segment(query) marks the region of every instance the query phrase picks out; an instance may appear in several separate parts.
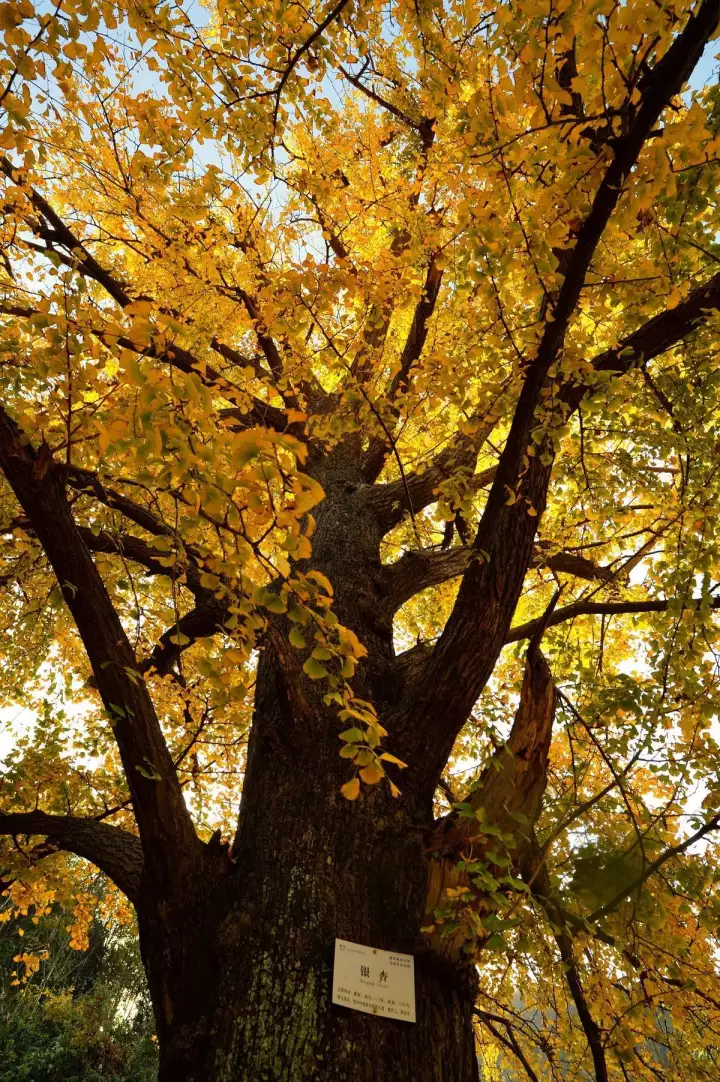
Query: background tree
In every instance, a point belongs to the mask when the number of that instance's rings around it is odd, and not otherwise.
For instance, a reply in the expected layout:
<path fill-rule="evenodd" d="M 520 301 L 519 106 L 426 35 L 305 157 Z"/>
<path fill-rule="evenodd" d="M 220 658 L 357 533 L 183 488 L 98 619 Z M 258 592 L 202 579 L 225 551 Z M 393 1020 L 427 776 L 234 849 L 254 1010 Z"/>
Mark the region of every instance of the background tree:
<path fill-rule="evenodd" d="M 718 87 L 689 92 L 687 82 L 718 28 L 719 0 L 659 5 L 654 0 L 485 3 L 194 4 L 59 0 L 53 9 L 23 0 L 2 5 L 2 411 L 2 660 L 4 698 L 38 712 L 8 755 L 1 788 L 4 874 L 11 904 L 28 908 L 74 892 L 69 852 L 92 862 L 136 909 L 165 1082 L 475 1079 L 478 1043 L 517 1076 L 538 1079 L 592 1071 L 596 1080 L 718 1077 L 717 876 L 707 855 L 720 820 L 718 797 L 718 408 Z M 415 954 L 418 1024 L 382 1020 L 329 1003 L 334 937 Z M 87 900 L 75 889 L 76 919 L 87 921 Z"/>

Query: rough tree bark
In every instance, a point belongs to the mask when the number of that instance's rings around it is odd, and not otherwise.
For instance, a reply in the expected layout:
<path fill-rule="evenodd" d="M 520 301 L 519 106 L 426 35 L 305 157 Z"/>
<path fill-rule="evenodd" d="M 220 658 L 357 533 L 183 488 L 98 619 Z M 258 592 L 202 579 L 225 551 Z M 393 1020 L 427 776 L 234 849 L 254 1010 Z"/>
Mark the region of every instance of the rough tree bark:
<path fill-rule="evenodd" d="M 475 1071 L 472 1027 L 473 981 L 463 970 L 433 957 L 420 935 L 426 901 L 434 784 L 407 782 L 402 800 L 394 800 L 383 786 L 368 790 L 363 800 L 351 805 L 338 794 L 348 769 L 338 754 L 337 719 L 309 680 L 293 684 L 269 643 L 259 666 L 255 712 L 237 834 L 231 853 L 219 851 L 219 878 L 205 880 L 200 902 L 190 904 L 181 930 L 170 930 L 164 912 L 140 901 L 141 935 L 154 1001 L 160 1004 L 161 1079 L 197 1080 L 440 1078 L 472 1079 Z M 377 615 L 382 572 L 379 556 L 380 533 L 371 510 L 371 488 L 352 476 L 353 455 L 324 462 L 323 476 L 326 498 L 319 510 L 312 564 L 335 583 L 335 612 L 370 647 L 359 693 L 373 699 L 381 714 L 401 699 L 402 683 L 392 649 L 392 621 Z M 378 1019 L 330 1004 L 334 937 L 416 954 L 418 1024 Z M 177 982 L 168 982 L 166 957 L 181 955 Z M 207 1010 L 198 1019 L 198 993 Z"/>
<path fill-rule="evenodd" d="M 110 714 L 134 809 L 140 840 L 104 824 L 36 814 L 0 816 L 0 831 L 33 835 L 96 862 L 134 902 L 159 1039 L 161 1082 L 474 1082 L 478 1075 L 472 1027 L 476 974 L 456 946 L 422 930 L 448 882 L 455 882 L 458 855 L 478 856 L 482 843 L 456 816 L 434 823 L 432 801 L 448 756 L 506 641 L 531 636 L 521 702 L 510 739 L 473 797 L 473 806 L 509 829 L 508 811 L 522 812 L 527 826 L 517 829 L 512 859 L 522 868 L 542 799 L 554 704 L 552 679 L 536 643 L 543 625 L 510 629 L 527 568 L 544 557 L 534 543 L 553 468 L 550 440 L 531 458 L 527 451 L 541 415 L 549 426 L 575 409 L 588 388 L 567 384 L 548 409 L 547 376 L 561 349 L 590 261 L 641 149 L 671 97 L 680 89 L 718 23 L 718 3 L 705 0 L 648 80 L 627 133 L 615 141 L 609 168 L 565 262 L 565 277 L 535 356 L 527 359 L 524 384 L 498 467 L 478 483 L 492 485 L 473 545 L 440 553 L 407 554 L 393 569 L 381 565 L 380 542 L 407 510 L 431 504 L 437 484 L 459 465 L 474 467 L 478 445 L 460 439 L 425 473 L 382 486 L 376 480 L 391 449 L 379 438 L 348 437 L 330 453 L 312 447 L 306 471 L 323 486 L 310 566 L 326 575 L 335 589 L 334 611 L 369 650 L 354 684 L 357 694 L 372 702 L 388 731 L 391 750 L 409 764 L 402 778 L 402 798 L 394 800 L 385 785 L 367 787 L 353 804 L 338 795 L 348 769 L 338 754 L 337 717 L 285 649 L 283 617 L 272 618 L 259 663 L 253 723 L 237 832 L 231 846 L 215 838 L 204 845 L 195 833 L 143 675 L 89 552 L 119 545 L 153 575 L 164 572 L 150 544 L 129 535 L 124 543 L 77 527 L 67 495 L 69 488 L 86 488 L 150 533 L 162 532 L 143 508 L 54 461 L 46 444 L 34 449 L 6 411 L 0 409 L 0 464 L 31 529 L 57 575 L 93 667 L 95 682 Z M 330 1004 L 334 939 L 338 937 L 416 956 L 417 1024 L 377 1018 Z M 720 302 L 720 274 L 594 362 L 597 372 L 620 374 L 675 344 Z M 461 575 L 458 600 L 438 644 L 395 657 L 392 639 L 393 615 L 419 589 Z M 428 293 L 419 310 L 392 395 L 401 395 L 420 351 L 442 278 L 430 268 Z M 224 613 L 188 572 L 196 607 L 181 626 L 193 637 L 214 633 Z M 85 250 L 46 202 L 35 195 L 33 207 L 78 260 Z M 132 298 L 88 255 L 80 267 L 124 307 Z M 283 426 L 283 411 L 260 404 L 252 415 L 237 416 L 238 423 Z M 283 361 L 266 328 L 258 329 L 259 343 L 274 373 Z M 602 577 L 604 571 L 568 555 L 560 571 Z M 176 348 L 162 359 L 190 371 L 195 360 Z M 173 654 L 168 637 L 151 664 L 165 672 Z M 603 1078 L 602 1052 L 593 1047 L 597 1078 Z M 559 609 L 546 620 L 551 624 L 576 613 Z M 592 1017 L 585 1028 L 592 1045 Z"/>

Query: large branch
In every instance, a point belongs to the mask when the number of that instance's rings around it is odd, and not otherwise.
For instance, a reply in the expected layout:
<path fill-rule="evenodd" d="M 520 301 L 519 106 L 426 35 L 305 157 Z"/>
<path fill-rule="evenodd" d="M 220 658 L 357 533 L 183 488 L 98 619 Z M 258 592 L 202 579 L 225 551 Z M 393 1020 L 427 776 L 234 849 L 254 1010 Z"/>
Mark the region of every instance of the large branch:
<path fill-rule="evenodd" d="M 182 583 L 194 595 L 195 606 L 162 634 L 149 656 L 140 663 L 139 670 L 144 673 L 154 671 L 166 675 L 177 662 L 181 654 L 200 638 L 213 636 L 222 630 L 230 615 L 229 600 L 215 598 L 213 591 L 201 584 L 201 567 L 191 558 L 168 567 L 162 561 L 167 558 L 167 553 L 153 548 L 141 539 L 125 534 L 114 535 L 106 531 L 95 533 L 87 527 L 79 527 L 79 532 L 89 551 L 120 555 L 122 559 L 140 564 L 147 574 L 169 577 Z"/>
<path fill-rule="evenodd" d="M 0 159 L 0 170 L 14 184 L 21 185 L 28 194 L 29 200 L 36 213 L 46 222 L 31 221 L 27 222 L 34 233 L 50 245 L 57 244 L 65 248 L 75 261 L 75 265 L 79 271 L 102 286 L 111 297 L 123 308 L 131 304 L 133 300 L 125 284 L 117 280 L 112 274 L 102 267 L 44 197 L 25 182 L 23 177 L 24 169 L 15 166 L 3 155 Z"/>
<path fill-rule="evenodd" d="M 199 844 L 162 730 L 127 636 L 105 587 L 73 519 L 62 481 L 62 473 L 44 442 L 38 452 L 2 407 L 0 407 L 0 465 L 52 566 L 87 653 L 102 700 L 109 715 L 128 784 L 148 866 L 163 881 L 174 879 L 176 886 L 194 866 Z"/>
<path fill-rule="evenodd" d="M 578 601 L 557 609 L 546 619 L 542 617 L 529 621 L 510 629 L 505 637 L 505 644 L 531 638 L 541 625 L 550 628 L 568 620 L 587 615 L 612 615 L 637 614 L 668 611 L 671 607 L 681 607 L 688 611 L 694 611 L 700 608 L 703 603 L 703 598 L 691 598 L 681 603 L 676 599 L 660 599 L 644 601 L 604 602 Z M 720 609 L 720 597 L 715 597 L 711 603 L 712 610 Z"/>
<path fill-rule="evenodd" d="M 61 466 L 63 479 L 78 492 L 87 494 L 109 508 L 118 512 L 151 534 L 179 541 L 177 531 L 146 507 L 106 484 L 95 471 L 76 466 Z M 198 577 L 204 561 L 203 553 L 192 544 L 182 544 L 181 548 L 187 560 L 185 565 L 189 587 L 193 593 L 205 595 L 209 592 L 200 586 Z M 146 563 L 151 557 L 150 550 L 142 547 L 143 541 L 121 532 L 119 538 L 127 540 L 140 563 Z M 100 536 L 107 542 L 109 552 L 115 545 L 115 535 L 102 532 Z M 91 542 L 97 551 L 101 551 L 95 542 Z M 166 569 L 167 574 L 174 573 Z"/>
<path fill-rule="evenodd" d="M 179 541 L 177 531 L 145 506 L 111 487 L 95 471 L 73 465 L 63 465 L 60 469 L 65 482 L 79 493 L 84 493 L 111 509 L 116 511 L 153 535 Z M 204 563 L 203 553 L 196 546 L 186 543 L 179 547 L 188 558 L 186 566 L 189 586 L 192 592 L 196 594 L 205 588 L 199 586 L 198 575 Z M 128 540 L 140 563 L 144 563 L 151 558 L 150 549 L 143 549 L 141 540 L 122 533 L 120 537 Z M 101 534 L 111 550 L 115 544 L 114 535 L 105 533 Z M 101 551 L 94 542 L 93 550 Z"/>
<path fill-rule="evenodd" d="M 679 343 L 706 321 L 709 313 L 720 309 L 720 271 L 705 283 L 692 290 L 686 299 L 673 308 L 654 316 L 634 332 L 624 337 L 615 348 L 605 350 L 591 360 L 594 372 L 621 375 L 641 366 Z M 396 526 L 411 509 L 416 512 L 431 504 L 437 497 L 437 486 L 459 469 L 473 467 L 477 453 L 476 449 L 489 433 L 489 426 L 480 430 L 480 436 L 472 440 L 462 435 L 442 451 L 424 472 L 415 472 L 400 480 L 374 486 L 369 496 L 373 509 L 385 533 Z M 587 385 L 567 383 L 560 396 L 570 411 L 577 409 L 583 397 L 593 391 Z M 493 466 L 472 477 L 469 482 L 476 490 L 492 483 L 498 468 Z"/>
<path fill-rule="evenodd" d="M 218 414 L 222 421 L 236 422 L 228 426 L 233 430 L 243 430 L 254 427 L 264 427 L 280 432 L 287 432 L 294 435 L 302 436 L 304 427 L 303 422 L 291 422 L 283 409 L 271 405 L 254 397 L 250 410 L 245 410 L 239 407 L 221 409 Z"/>
<path fill-rule="evenodd" d="M 184 546 L 185 560 L 167 568 L 161 561 L 167 557 L 167 552 L 154 548 L 142 539 L 126 533 L 112 533 L 106 530 L 95 532 L 89 528 L 80 526 L 78 530 L 89 551 L 115 554 L 141 565 L 148 574 L 182 579 L 195 600 L 195 606 L 164 632 L 150 654 L 138 667 L 144 673 L 154 670 L 165 676 L 183 653 L 199 638 L 212 636 L 221 631 L 230 614 L 229 601 L 215 598 L 213 591 L 201 584 L 202 556 L 191 546 Z M 173 531 L 144 507 L 102 484 L 94 472 L 74 468 L 65 470 L 69 482 L 80 491 L 90 491 L 97 499 L 157 536 L 174 537 Z"/>
<path fill-rule="evenodd" d="M 383 582 L 384 586 L 383 603 L 389 605 L 394 613 L 401 605 L 421 591 L 460 576 L 465 572 L 471 559 L 477 554 L 471 545 L 461 545 L 449 549 L 411 550 L 404 553 L 397 562 L 384 568 Z M 536 545 L 531 562 L 532 567 L 547 568 L 557 573 L 570 575 L 589 580 L 609 581 L 613 574 L 611 569 L 595 565 L 589 560 L 570 552 L 559 552 L 551 555 L 544 553 L 542 545 Z"/>
<path fill-rule="evenodd" d="M 427 338 L 429 321 L 434 312 L 444 272 L 438 264 L 434 253 L 430 259 L 421 296 L 416 305 L 411 323 L 400 358 L 398 370 L 391 381 L 386 393 L 387 400 L 391 405 L 391 413 L 396 422 L 401 414 L 394 400 L 408 390 L 411 370 L 420 358 Z M 376 480 L 393 448 L 392 434 L 388 428 L 382 435 L 372 438 L 364 457 L 362 472 L 367 481 Z M 388 330 L 390 322 L 389 312 L 385 321 L 384 334 Z M 363 380 L 370 370 L 364 372 L 358 371 L 356 376 Z"/>
<path fill-rule="evenodd" d="M 653 612 L 666 612 L 673 606 L 681 607 L 690 612 L 699 610 L 705 599 L 693 597 L 683 602 L 673 599 L 660 599 L 644 601 L 605 602 L 578 601 L 554 610 L 550 616 L 542 616 L 513 627 L 508 631 L 505 645 L 531 638 L 541 630 L 546 630 L 567 621 L 586 615 L 637 615 Z M 398 655 L 396 661 L 407 682 L 423 679 L 434 648 L 430 642 L 420 641 L 414 646 Z M 711 601 L 712 611 L 720 610 L 720 596 Z"/>
<path fill-rule="evenodd" d="M 507 742 L 496 750 L 477 783 L 465 799 L 462 814 L 455 809 L 437 823 L 431 843 L 434 858 L 430 861 L 426 908 L 430 920 L 436 909 L 442 909 L 459 886 L 471 892 L 480 911 L 484 906 L 482 890 L 474 888 L 468 862 L 491 860 L 484 852 L 503 848 L 502 836 L 511 836 L 514 842 L 507 854 L 514 867 L 520 867 L 525 850 L 533 838 L 532 828 L 539 814 L 547 781 L 548 759 L 557 700 L 552 676 L 546 661 L 536 644 L 531 642 L 527 655 L 519 703 Z M 441 932 L 433 936 L 433 946 L 438 952 L 461 956 L 464 936 L 444 937 Z"/>
<path fill-rule="evenodd" d="M 433 255 L 427 269 L 422 295 L 416 306 L 400 360 L 399 368 L 388 389 L 388 397 L 393 400 L 397 394 L 407 391 L 411 370 L 420 357 L 427 338 L 429 321 L 434 312 L 442 281 L 443 271 Z"/>
<path fill-rule="evenodd" d="M 194 592 L 201 589 L 199 582 L 200 571 L 193 563 L 184 568 L 179 562 L 169 567 L 164 562 L 168 557 L 167 551 L 155 548 L 142 539 L 126 533 L 115 533 L 105 530 L 95 531 L 87 526 L 78 526 L 78 532 L 89 551 L 93 552 L 119 555 L 125 559 L 140 564 L 148 574 L 176 578 L 185 573 L 189 588 Z"/>
<path fill-rule="evenodd" d="M 473 470 L 482 445 L 494 426 L 494 422 L 483 425 L 473 437 L 460 435 L 437 455 L 430 465 L 422 472 L 414 472 L 396 481 L 372 486 L 367 496 L 370 508 L 384 534 L 388 533 L 404 519 L 407 514 L 414 514 L 438 500 L 438 489 L 442 482 L 450 478 L 460 469 Z M 468 486 L 477 492 L 491 483 L 495 475 L 496 467 L 492 466 L 468 478 Z"/>
<path fill-rule="evenodd" d="M 206 591 L 206 596 L 199 600 L 198 604 L 185 614 L 163 633 L 148 658 L 143 661 L 140 667 L 143 672 L 154 670 L 165 676 L 176 663 L 181 654 L 201 638 L 213 636 L 221 632 L 230 615 L 230 609 L 228 600 L 215 598 L 211 591 Z"/>
<path fill-rule="evenodd" d="M 0 814 L 0 833 L 5 835 L 42 836 L 51 840 L 54 848 L 71 852 L 89 861 L 105 873 L 133 903 L 137 904 L 143 867 L 143 853 L 139 838 L 118 827 L 94 820 L 71 816 L 51 815 L 38 811 L 33 812 Z"/>
<path fill-rule="evenodd" d="M 520 812 L 527 821 L 524 831 L 528 833 L 539 814 L 547 779 L 548 757 L 557 702 L 557 697 L 550 669 L 544 656 L 536 644 L 532 643 L 527 652 L 519 702 L 508 739 L 495 753 L 466 800 L 475 813 L 482 810 L 482 818 L 495 824 L 510 823 Z M 478 817 L 451 813 L 439 822 L 432 848 L 438 851 L 465 852 L 479 835 L 486 842 Z M 512 833 L 517 833 L 517 817 Z"/>
<path fill-rule="evenodd" d="M 114 534 L 103 530 L 96 533 L 87 527 L 79 526 L 79 532 L 89 551 L 120 555 L 124 559 L 140 564 L 147 574 L 163 576 L 181 580 L 195 598 L 195 606 L 164 632 L 150 654 L 139 666 L 141 672 L 158 671 L 162 676 L 167 674 L 183 652 L 200 638 L 213 636 L 221 631 L 230 614 L 229 600 L 215 598 L 213 591 L 201 584 L 201 568 L 191 559 L 167 567 L 161 560 L 168 558 L 166 552 L 153 548 L 141 539 L 127 534 Z"/>
<path fill-rule="evenodd" d="M 419 761 L 422 755 L 433 780 L 439 776 L 455 738 L 491 674 L 506 639 L 532 556 L 536 529 L 545 508 L 553 461 L 552 439 L 546 437 L 538 448 L 533 446 L 534 430 L 551 419 L 553 400 L 547 377 L 563 346 L 569 324 L 576 309 L 590 264 L 642 149 L 666 106 L 683 86 L 720 21 L 720 0 L 703 0 L 646 81 L 630 130 L 613 144 L 613 156 L 565 263 L 563 280 L 533 359 L 528 367 L 507 438 L 473 545 L 479 558 L 471 561 L 463 578 L 451 616 L 436 645 L 422 678 L 408 690 L 401 715 L 413 719 L 404 758 Z"/>

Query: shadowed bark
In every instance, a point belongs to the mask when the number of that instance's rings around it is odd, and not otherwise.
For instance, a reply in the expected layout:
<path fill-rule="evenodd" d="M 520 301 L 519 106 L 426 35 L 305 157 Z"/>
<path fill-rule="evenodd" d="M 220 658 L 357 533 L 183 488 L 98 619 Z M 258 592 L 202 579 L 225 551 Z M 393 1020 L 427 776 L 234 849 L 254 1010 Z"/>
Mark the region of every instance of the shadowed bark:
<path fill-rule="evenodd" d="M 143 868 L 143 856 L 140 842 L 137 837 L 117 827 L 102 822 L 70 816 L 50 815 L 36 810 L 37 812 L 0 814 L 0 833 L 8 835 L 41 836 L 50 839 L 55 848 L 73 853 L 89 861 L 102 870 L 134 904 L 138 902 Z"/>
<path fill-rule="evenodd" d="M 438 822 L 433 834 L 426 909 L 429 924 L 450 899 L 459 898 L 461 907 L 472 901 L 473 909 L 481 915 L 491 911 L 491 905 L 482 898 L 488 889 L 484 882 L 485 874 L 502 879 L 507 870 L 505 863 L 499 868 L 485 852 L 499 852 L 519 875 L 525 852 L 532 841 L 534 824 L 538 817 L 547 781 L 548 757 L 556 706 L 556 695 L 549 667 L 537 646 L 531 642 L 527 655 L 519 704 L 507 742 L 496 750 L 475 786 L 460 807 Z M 458 959 L 467 948 L 468 938 L 466 930 L 446 936 L 441 921 L 430 939 L 436 951 Z M 473 865 L 488 864 L 482 877 L 473 875 Z M 505 836 L 515 839 L 509 848 L 504 841 Z"/>

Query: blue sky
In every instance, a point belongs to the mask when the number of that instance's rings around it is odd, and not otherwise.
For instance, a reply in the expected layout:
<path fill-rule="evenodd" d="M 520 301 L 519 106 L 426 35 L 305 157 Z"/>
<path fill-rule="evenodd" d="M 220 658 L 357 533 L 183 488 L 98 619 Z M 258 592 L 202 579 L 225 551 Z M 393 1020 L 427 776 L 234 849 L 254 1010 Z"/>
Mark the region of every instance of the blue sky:
<path fill-rule="evenodd" d="M 694 89 L 698 89 L 712 82 L 717 81 L 720 63 L 716 58 L 716 54 L 720 54 L 720 40 L 716 39 L 708 44 L 703 55 L 690 80 L 690 86 Z"/>

